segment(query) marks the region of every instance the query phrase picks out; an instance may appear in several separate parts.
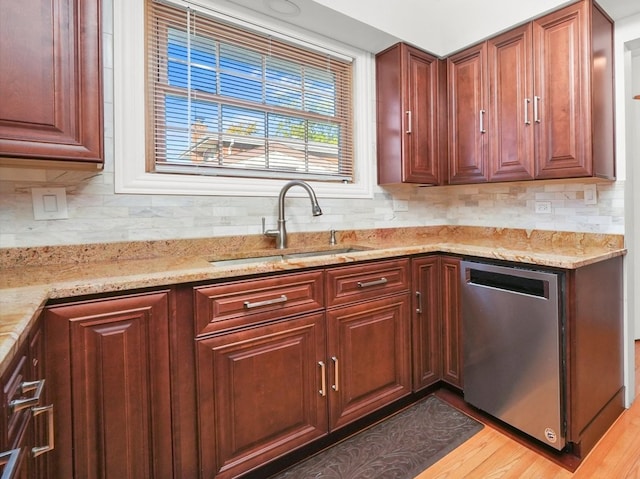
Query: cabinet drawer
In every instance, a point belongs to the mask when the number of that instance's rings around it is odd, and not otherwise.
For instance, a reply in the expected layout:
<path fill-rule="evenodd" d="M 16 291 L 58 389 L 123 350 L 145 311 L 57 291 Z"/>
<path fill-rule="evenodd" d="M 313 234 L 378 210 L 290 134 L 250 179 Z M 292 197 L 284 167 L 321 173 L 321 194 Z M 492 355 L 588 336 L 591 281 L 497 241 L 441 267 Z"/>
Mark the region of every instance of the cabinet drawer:
<path fill-rule="evenodd" d="M 362 264 L 327 270 L 327 307 L 333 307 L 359 301 L 377 298 L 381 296 L 406 291 L 409 287 L 409 262 L 407 258 L 398 260 L 384 261 L 374 263 Z"/>
<path fill-rule="evenodd" d="M 33 395 L 33 391 L 25 393 L 22 390 L 22 384 L 27 380 L 28 374 L 28 364 L 26 352 L 26 348 L 23 348 L 20 354 L 18 354 L 5 374 L 2 379 L 3 397 L 2 406 L 3 426 L 2 448 L 7 449 L 15 447 L 18 440 L 22 434 L 29 420 L 30 408 L 17 408 L 12 406 L 12 403 L 18 401 L 31 397 Z"/>
<path fill-rule="evenodd" d="M 248 325 L 322 309 L 324 306 L 323 271 L 316 271 L 296 274 L 289 274 L 260 279 L 237 281 L 195 288 L 195 305 L 196 335 L 202 335 Z"/>

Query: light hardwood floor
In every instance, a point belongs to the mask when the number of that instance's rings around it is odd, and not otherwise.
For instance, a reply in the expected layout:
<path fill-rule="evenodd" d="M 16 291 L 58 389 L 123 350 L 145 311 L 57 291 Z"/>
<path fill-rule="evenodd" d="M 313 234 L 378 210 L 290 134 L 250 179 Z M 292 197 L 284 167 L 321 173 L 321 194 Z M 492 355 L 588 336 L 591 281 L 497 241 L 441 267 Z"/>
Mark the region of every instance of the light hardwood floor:
<path fill-rule="evenodd" d="M 416 477 L 416 479 L 468 479 L 601 479 L 640 478 L 640 397 L 621 416 L 584 460 L 573 474 L 569 471 L 502 434 L 489 425 L 448 455 Z M 636 396 L 640 390 L 640 340 L 635 344 L 636 356 Z"/>

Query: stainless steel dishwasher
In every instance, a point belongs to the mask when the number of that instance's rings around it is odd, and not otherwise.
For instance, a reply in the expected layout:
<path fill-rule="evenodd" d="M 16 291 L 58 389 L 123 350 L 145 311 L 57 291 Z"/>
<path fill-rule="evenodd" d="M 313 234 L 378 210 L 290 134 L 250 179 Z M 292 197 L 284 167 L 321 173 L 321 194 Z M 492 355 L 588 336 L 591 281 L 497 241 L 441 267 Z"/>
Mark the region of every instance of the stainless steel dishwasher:
<path fill-rule="evenodd" d="M 564 400 L 563 321 L 561 294 L 563 283 L 563 273 L 533 270 L 462 260 L 461 267 L 464 398 L 470 404 L 556 449 L 563 449 L 566 441 Z"/>

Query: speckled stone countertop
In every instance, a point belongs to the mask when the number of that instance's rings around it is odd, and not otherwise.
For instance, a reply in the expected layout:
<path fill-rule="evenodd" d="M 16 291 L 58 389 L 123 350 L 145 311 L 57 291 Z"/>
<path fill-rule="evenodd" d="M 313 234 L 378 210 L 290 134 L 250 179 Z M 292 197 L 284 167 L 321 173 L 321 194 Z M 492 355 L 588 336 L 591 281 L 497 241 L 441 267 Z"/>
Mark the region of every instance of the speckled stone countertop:
<path fill-rule="evenodd" d="M 514 229 L 453 226 L 422 227 L 341 231 L 337 233 L 337 246 L 329 247 L 329 232 L 290 233 L 287 253 L 348 248 L 360 249 L 352 252 L 282 260 L 273 256 L 284 252 L 273 249 L 273 239 L 258 235 L 186 240 L 145 241 L 138 242 L 0 249 L 0 375 L 4 371 L 49 299 L 71 297 L 272 272 L 416 254 L 436 252 L 503 260 L 568 269 L 575 269 L 589 264 L 625 254 L 623 235 L 611 235 Z M 267 258 L 246 263 L 217 265 L 210 262 L 249 256 Z"/>

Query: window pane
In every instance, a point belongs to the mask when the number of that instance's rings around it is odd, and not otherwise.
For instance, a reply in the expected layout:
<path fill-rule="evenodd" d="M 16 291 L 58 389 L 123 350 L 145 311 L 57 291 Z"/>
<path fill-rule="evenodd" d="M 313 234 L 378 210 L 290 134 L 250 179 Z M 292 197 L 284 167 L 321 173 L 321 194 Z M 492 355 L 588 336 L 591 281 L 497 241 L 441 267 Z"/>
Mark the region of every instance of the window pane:
<path fill-rule="evenodd" d="M 266 103 L 268 104 L 301 110 L 302 108 L 302 67 L 292 62 L 271 57 L 268 57 L 266 61 Z"/>
<path fill-rule="evenodd" d="M 334 73 L 310 68 L 305 69 L 305 110 L 316 113 L 333 116 L 335 115 L 335 97 L 336 93 Z"/>

